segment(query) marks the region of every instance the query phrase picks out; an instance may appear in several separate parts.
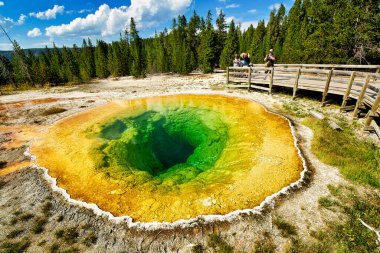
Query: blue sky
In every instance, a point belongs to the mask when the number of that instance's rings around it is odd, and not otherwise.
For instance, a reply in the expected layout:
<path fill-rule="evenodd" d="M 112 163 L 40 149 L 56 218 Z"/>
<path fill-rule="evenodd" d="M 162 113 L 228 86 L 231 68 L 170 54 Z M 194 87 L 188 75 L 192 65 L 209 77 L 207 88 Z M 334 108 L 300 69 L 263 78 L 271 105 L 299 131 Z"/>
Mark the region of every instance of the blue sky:
<path fill-rule="evenodd" d="M 267 20 L 271 9 L 280 5 L 281 1 L 272 0 L 267 1 L 255 0 L 211 0 L 207 1 L 193 0 L 96 0 L 89 1 L 85 0 L 72 1 L 68 0 L 55 0 L 51 1 L 43 0 L 0 0 L 0 24 L 5 28 L 12 38 L 18 41 L 23 48 L 51 47 L 54 41 L 58 46 L 66 45 L 71 46 L 75 43 L 80 45 L 83 38 L 90 37 L 95 44 L 96 39 L 101 39 L 109 42 L 117 39 L 132 16 L 137 22 L 141 37 L 153 36 L 155 30 L 162 31 L 165 27 L 170 28 L 172 19 L 183 14 L 190 18 L 194 9 L 200 15 L 205 17 L 208 10 L 212 10 L 214 21 L 218 10 L 223 10 L 228 20 L 234 19 L 236 23 L 241 23 L 243 28 L 248 27 L 251 23 L 255 25 L 261 19 Z M 12 47 L 4 35 L 0 33 L 0 50 L 8 50 Z M 293 4 L 294 0 L 285 0 L 281 2 L 288 8 Z"/>

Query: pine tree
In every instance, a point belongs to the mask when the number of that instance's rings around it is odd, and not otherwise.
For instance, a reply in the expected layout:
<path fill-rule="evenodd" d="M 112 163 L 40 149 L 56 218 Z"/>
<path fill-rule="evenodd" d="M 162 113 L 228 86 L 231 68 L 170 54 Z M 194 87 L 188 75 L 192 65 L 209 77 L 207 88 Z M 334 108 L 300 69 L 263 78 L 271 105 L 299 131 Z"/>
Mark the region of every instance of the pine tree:
<path fill-rule="evenodd" d="M 108 70 L 110 74 L 114 77 L 119 77 L 123 75 L 122 56 L 122 54 L 119 42 L 112 42 L 112 44 L 109 44 L 108 47 Z"/>
<path fill-rule="evenodd" d="M 275 17 L 275 21 L 274 36 L 272 43 L 273 46 L 270 48 L 274 48 L 275 54 L 276 54 L 277 62 L 281 62 L 282 58 L 282 49 L 286 34 L 286 29 L 287 23 L 286 25 L 285 15 L 286 11 L 285 7 L 282 3 L 279 8 Z"/>
<path fill-rule="evenodd" d="M 254 34 L 251 48 L 252 56 L 251 60 L 254 62 L 258 63 L 262 63 L 265 56 L 265 49 L 263 41 L 265 36 L 266 31 L 265 24 L 264 20 L 260 21 L 259 20 L 257 28 L 255 30 Z"/>
<path fill-rule="evenodd" d="M 213 27 L 212 22 L 212 16 L 211 11 L 208 11 L 207 17 L 203 27 L 202 20 L 201 23 L 201 28 L 203 28 L 203 31 L 201 31 L 200 38 L 201 41 L 198 53 L 199 55 L 199 63 L 200 67 L 204 74 L 205 73 L 212 73 L 215 65 L 215 36 Z"/>
<path fill-rule="evenodd" d="M 53 48 L 51 52 L 50 65 L 50 82 L 56 85 L 59 84 L 65 83 L 66 81 L 64 75 L 63 62 L 62 55 L 60 51 L 56 46 L 57 45 L 53 44 Z"/>
<path fill-rule="evenodd" d="M 198 55 L 197 50 L 199 46 L 199 36 L 197 36 L 197 31 L 199 30 L 200 26 L 200 18 L 194 10 L 193 15 L 193 16 L 192 16 L 188 24 L 187 29 L 187 38 L 190 49 L 190 69 L 193 70 L 197 68 L 198 64 Z"/>
<path fill-rule="evenodd" d="M 157 72 L 164 73 L 169 71 L 169 62 L 170 64 L 167 46 L 168 42 L 167 41 L 167 34 L 163 31 L 154 41 L 154 46 L 156 54 L 156 64 Z"/>
<path fill-rule="evenodd" d="M 183 32 L 182 30 L 177 23 L 176 19 L 173 19 L 172 24 L 172 30 L 169 36 L 170 38 L 170 42 L 172 51 L 171 52 L 172 60 L 171 69 L 172 71 L 177 73 L 181 73 L 183 60 L 184 59 L 182 50 L 182 46 Z"/>
<path fill-rule="evenodd" d="M 0 56 L 0 85 L 9 84 L 13 82 L 11 78 L 12 72 L 11 63 L 6 57 L 2 56 Z"/>
<path fill-rule="evenodd" d="M 50 79 L 50 74 L 49 61 L 46 55 L 47 52 L 48 54 L 48 48 L 45 48 L 45 52 L 38 57 L 38 72 L 37 76 L 38 76 L 37 82 L 40 84 L 45 84 L 49 83 Z"/>
<path fill-rule="evenodd" d="M 173 20 L 172 31 L 170 35 L 170 41 L 172 52 L 171 50 L 172 62 L 172 71 L 182 74 L 188 74 L 193 69 L 192 65 L 191 56 L 192 54 L 190 46 L 191 46 L 189 39 L 187 38 L 188 34 L 186 30 L 187 28 L 187 21 L 185 16 L 178 16 L 178 24 L 175 19 Z"/>
<path fill-rule="evenodd" d="M 270 16 L 269 21 L 266 28 L 266 33 L 264 37 L 264 51 L 268 53 L 269 49 L 273 48 L 276 38 L 276 23 L 275 14 L 276 10 L 275 9 L 270 12 Z"/>
<path fill-rule="evenodd" d="M 303 49 L 302 45 L 303 43 L 301 39 L 301 34 L 300 34 L 302 23 L 301 6 L 302 0 L 295 0 L 294 6 L 290 9 L 288 17 L 288 27 L 283 47 L 282 59 L 284 63 L 302 63 L 302 53 Z"/>
<path fill-rule="evenodd" d="M 95 48 L 95 64 L 96 76 L 100 78 L 105 78 L 109 76 L 108 65 L 107 55 L 108 53 L 108 44 L 103 41 L 99 40 L 97 41 L 97 45 Z"/>
<path fill-rule="evenodd" d="M 81 48 L 79 62 L 80 76 L 81 80 L 86 81 L 88 81 L 95 77 L 95 69 L 94 50 L 90 39 L 89 38 L 87 43 L 86 40 L 83 40 L 82 46 Z"/>
<path fill-rule="evenodd" d="M 38 64 L 38 60 L 36 56 L 35 56 L 31 50 L 28 50 L 27 55 L 26 62 L 29 67 L 29 71 L 32 81 L 34 84 L 39 83 L 38 80 L 38 71 L 39 67 Z"/>
<path fill-rule="evenodd" d="M 65 82 L 78 83 L 80 82 L 80 74 L 79 65 L 76 58 L 75 58 L 73 53 L 72 50 L 66 47 L 63 47 L 62 53 L 63 65 L 64 80 Z"/>
<path fill-rule="evenodd" d="M 219 65 L 220 59 L 221 54 L 225 44 L 225 42 L 227 38 L 227 30 L 226 32 L 227 26 L 225 18 L 225 15 L 221 9 L 218 16 L 218 17 L 216 20 L 216 27 L 217 25 L 215 44 L 215 59 L 216 65 Z"/>
<path fill-rule="evenodd" d="M 252 24 L 251 24 L 246 31 L 243 32 L 239 41 L 239 44 L 240 52 L 248 52 L 252 54 L 253 53 L 252 50 L 251 45 L 254 38 L 254 35 L 255 29 Z"/>
<path fill-rule="evenodd" d="M 23 84 L 33 84 L 33 81 L 31 77 L 30 71 L 30 67 L 27 63 L 27 57 L 25 53 L 16 41 L 14 41 L 14 47 L 12 55 L 12 59 L 11 63 L 12 67 L 12 81 L 13 79 L 16 85 L 17 86 Z"/>
<path fill-rule="evenodd" d="M 131 18 L 130 23 L 130 38 L 131 60 L 131 74 L 135 77 L 145 77 L 146 73 L 145 60 L 145 58 L 143 54 L 143 46 L 141 38 L 139 37 L 135 22 L 133 18 Z"/>
<path fill-rule="evenodd" d="M 130 59 L 130 50 L 128 38 L 128 34 L 126 33 L 124 38 L 121 37 L 120 40 L 120 58 L 121 70 L 121 74 L 122 76 L 126 76 L 129 75 L 130 71 L 130 63 L 129 65 Z"/>
<path fill-rule="evenodd" d="M 234 56 L 234 54 L 238 54 L 238 46 L 237 42 L 238 40 L 238 35 L 236 30 L 234 21 L 232 20 L 229 26 L 229 29 L 227 39 L 220 58 L 220 64 L 221 68 L 225 69 L 226 67 L 230 66 L 233 60 Z"/>

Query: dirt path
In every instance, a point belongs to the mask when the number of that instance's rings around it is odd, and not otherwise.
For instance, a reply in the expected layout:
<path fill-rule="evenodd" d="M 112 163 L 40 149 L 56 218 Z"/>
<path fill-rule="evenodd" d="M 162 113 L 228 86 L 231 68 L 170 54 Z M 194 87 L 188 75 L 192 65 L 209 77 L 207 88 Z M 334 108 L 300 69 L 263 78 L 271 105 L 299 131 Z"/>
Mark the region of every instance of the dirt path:
<path fill-rule="evenodd" d="M 78 250 L 82 252 L 191 252 L 195 244 L 207 245 L 208 234 L 217 233 L 238 252 L 252 252 L 258 239 L 272 237 L 278 251 L 283 251 L 289 243 L 289 238 L 283 237 L 272 221 L 276 219 L 282 219 L 294 225 L 302 238 L 310 238 L 310 233 L 325 226 L 326 222 L 342 219 L 333 212 L 319 208 L 317 199 L 328 194 L 327 185 L 348 184 L 342 177 L 337 170 L 318 161 L 311 152 L 312 131 L 295 121 L 297 132 L 303 150 L 314 172 L 309 184 L 301 189 L 279 200 L 262 214 L 245 216 L 230 222 L 220 222 L 212 224 L 196 224 L 190 228 L 180 228 L 156 231 L 143 231 L 128 228 L 125 224 L 117 224 L 104 217 L 100 217 L 85 208 L 69 204 L 59 193 L 53 192 L 43 176 L 43 171 L 28 167 L 18 170 L 26 165 L 24 152 L 35 131 L 42 131 L 49 125 L 60 119 L 114 100 L 159 95 L 182 93 L 211 93 L 230 95 L 256 100 L 272 110 L 276 110 L 279 104 L 290 101 L 289 97 L 282 95 L 270 96 L 264 93 L 224 89 L 223 85 L 225 78 L 223 74 L 197 75 L 185 77 L 164 75 L 152 76 L 142 80 L 127 78 L 116 80 L 102 80 L 93 84 L 28 91 L 0 97 L 0 104 L 4 105 L 0 113 L 0 142 L 2 146 L 0 160 L 5 163 L 0 170 L 0 242 L 30 242 L 26 252 L 57 252 L 64 250 Z M 52 108 L 63 108 L 62 112 L 47 114 L 46 111 Z M 336 109 L 326 109 L 333 114 Z M 205 252 L 213 252 L 210 248 Z"/>

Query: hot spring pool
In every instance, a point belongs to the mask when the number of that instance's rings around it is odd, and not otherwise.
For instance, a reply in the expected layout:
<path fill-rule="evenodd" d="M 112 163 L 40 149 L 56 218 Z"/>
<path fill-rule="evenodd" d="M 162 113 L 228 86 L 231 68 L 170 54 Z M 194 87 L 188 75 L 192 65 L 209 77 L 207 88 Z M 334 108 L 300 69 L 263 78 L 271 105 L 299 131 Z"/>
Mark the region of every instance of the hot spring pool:
<path fill-rule="evenodd" d="M 267 197 L 299 179 L 303 167 L 302 160 L 298 153 L 288 121 L 282 117 L 268 112 L 261 105 L 251 101 L 237 98 L 215 95 L 175 95 L 171 96 L 154 97 L 114 102 L 65 119 L 52 126 L 33 143 L 31 151 L 37 158 L 37 164 L 48 169 L 50 176 L 57 178 L 58 186 L 66 190 L 75 199 L 97 204 L 102 210 L 110 212 L 116 216 L 131 216 L 135 221 L 148 222 L 171 222 L 181 219 L 187 219 L 210 214 L 226 214 L 236 210 L 253 208 L 259 204 Z"/>

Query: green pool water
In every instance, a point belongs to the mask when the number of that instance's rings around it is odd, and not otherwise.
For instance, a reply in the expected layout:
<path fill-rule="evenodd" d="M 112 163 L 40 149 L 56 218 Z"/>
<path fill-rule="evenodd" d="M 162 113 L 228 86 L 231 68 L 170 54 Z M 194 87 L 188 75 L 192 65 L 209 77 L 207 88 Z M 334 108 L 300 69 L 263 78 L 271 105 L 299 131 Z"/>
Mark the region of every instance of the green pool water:
<path fill-rule="evenodd" d="M 190 107 L 191 108 L 179 108 L 166 111 L 148 111 L 136 116 L 116 119 L 109 124 L 103 126 L 99 136 L 107 141 L 99 148 L 103 154 L 103 170 L 118 168 L 115 172 L 133 175 L 140 172 L 148 173 L 151 177 L 163 180 L 169 179 L 178 184 L 190 181 L 203 172 L 211 169 L 220 156 L 228 139 L 228 127 L 218 112 Z M 110 176 L 116 176 L 110 171 Z"/>

